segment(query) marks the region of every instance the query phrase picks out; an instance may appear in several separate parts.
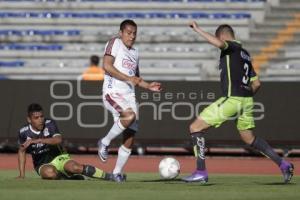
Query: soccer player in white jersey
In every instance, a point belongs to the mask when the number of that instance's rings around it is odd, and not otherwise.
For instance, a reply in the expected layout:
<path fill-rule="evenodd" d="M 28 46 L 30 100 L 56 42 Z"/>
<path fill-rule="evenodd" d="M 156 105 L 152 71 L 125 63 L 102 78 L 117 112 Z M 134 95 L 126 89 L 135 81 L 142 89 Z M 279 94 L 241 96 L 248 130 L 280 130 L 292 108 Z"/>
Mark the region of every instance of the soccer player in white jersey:
<path fill-rule="evenodd" d="M 127 19 L 120 24 L 119 37 L 113 38 L 107 42 L 103 60 L 103 67 L 105 71 L 105 74 L 103 86 L 103 101 L 106 108 L 113 114 L 114 124 L 105 137 L 101 138 L 98 142 L 99 149 L 98 150 L 98 154 L 101 161 L 106 162 L 108 155 L 108 148 L 112 140 L 122 133 L 123 135 L 123 143 L 119 148 L 117 161 L 113 173 L 112 180 L 118 182 L 122 182 L 126 180 L 126 176 L 122 172 L 123 168 L 127 161 L 131 153 L 132 145 L 133 147 L 134 136 L 137 131 L 137 105 L 135 95 L 135 86 L 136 86 L 156 92 L 161 91 L 161 84 L 157 82 L 148 83 L 141 78 L 139 74 L 139 63 L 138 50 L 132 45 L 134 45 L 137 33 L 137 26 L 135 22 Z"/>

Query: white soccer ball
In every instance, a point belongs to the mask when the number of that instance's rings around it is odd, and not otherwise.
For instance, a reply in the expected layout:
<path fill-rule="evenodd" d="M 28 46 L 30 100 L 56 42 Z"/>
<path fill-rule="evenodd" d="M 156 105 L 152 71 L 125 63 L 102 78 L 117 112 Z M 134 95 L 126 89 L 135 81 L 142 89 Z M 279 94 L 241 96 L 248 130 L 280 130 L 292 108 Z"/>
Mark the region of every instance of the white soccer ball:
<path fill-rule="evenodd" d="M 180 164 L 175 158 L 169 157 L 165 157 L 167 158 L 162 159 L 159 164 L 159 170 L 160 176 L 164 179 L 173 179 L 177 177 L 179 175 L 180 171 Z"/>

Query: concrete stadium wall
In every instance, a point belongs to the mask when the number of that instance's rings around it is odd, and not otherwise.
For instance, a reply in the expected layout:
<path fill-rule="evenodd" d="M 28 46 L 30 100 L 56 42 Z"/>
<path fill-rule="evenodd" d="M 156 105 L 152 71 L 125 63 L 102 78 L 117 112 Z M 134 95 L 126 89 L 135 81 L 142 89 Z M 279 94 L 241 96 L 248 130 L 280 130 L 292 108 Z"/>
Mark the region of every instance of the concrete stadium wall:
<path fill-rule="evenodd" d="M 60 81 L 32 81 L 0 80 L 1 104 L 0 142 L 16 143 L 18 129 L 26 122 L 26 113 L 27 105 L 33 102 L 40 103 L 44 108 L 45 115 L 56 120 L 66 142 L 92 146 L 96 146 L 97 140 L 105 135 L 111 126 L 112 122 L 111 114 L 104 109 L 101 93 L 102 87 L 102 82 Z M 137 90 L 137 98 L 140 103 L 139 124 L 139 131 L 136 142 L 140 145 L 149 146 L 188 146 L 190 139 L 187 134 L 189 125 L 204 107 L 217 99 L 220 95 L 220 87 L 218 82 L 163 82 L 164 91 L 160 93 L 153 93 L 142 90 Z M 266 139 L 274 146 L 289 148 L 300 145 L 300 135 L 299 118 L 300 108 L 298 104 L 300 100 L 300 82 L 264 82 L 262 88 L 255 98 L 256 102 L 254 113 L 257 126 L 255 130 L 256 134 Z M 208 146 L 238 146 L 242 145 L 235 127 L 233 118 L 232 122 L 227 122 L 217 129 L 210 129 L 208 137 Z"/>

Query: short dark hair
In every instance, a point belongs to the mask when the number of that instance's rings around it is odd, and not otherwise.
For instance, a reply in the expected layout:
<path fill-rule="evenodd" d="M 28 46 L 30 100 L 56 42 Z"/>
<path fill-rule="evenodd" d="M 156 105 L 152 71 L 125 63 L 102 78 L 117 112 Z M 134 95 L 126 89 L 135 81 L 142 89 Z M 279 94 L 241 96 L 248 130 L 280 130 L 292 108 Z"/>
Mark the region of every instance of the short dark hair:
<path fill-rule="evenodd" d="M 36 103 L 33 103 L 29 105 L 27 109 L 27 113 L 29 117 L 32 113 L 36 112 L 40 112 L 43 111 L 42 107 L 40 107 L 42 106 Z"/>
<path fill-rule="evenodd" d="M 96 55 L 92 55 L 90 58 L 90 64 L 93 65 L 98 65 L 99 63 L 99 57 Z"/>
<path fill-rule="evenodd" d="M 216 30 L 215 35 L 217 37 L 219 37 L 221 33 L 228 33 L 233 37 L 235 37 L 234 31 L 232 27 L 230 25 L 226 24 L 224 24 L 220 25 Z"/>
<path fill-rule="evenodd" d="M 131 25 L 132 26 L 137 27 L 137 25 L 133 20 L 128 19 L 124 20 L 123 22 L 121 22 L 120 26 L 120 30 L 123 31 L 127 25 Z"/>

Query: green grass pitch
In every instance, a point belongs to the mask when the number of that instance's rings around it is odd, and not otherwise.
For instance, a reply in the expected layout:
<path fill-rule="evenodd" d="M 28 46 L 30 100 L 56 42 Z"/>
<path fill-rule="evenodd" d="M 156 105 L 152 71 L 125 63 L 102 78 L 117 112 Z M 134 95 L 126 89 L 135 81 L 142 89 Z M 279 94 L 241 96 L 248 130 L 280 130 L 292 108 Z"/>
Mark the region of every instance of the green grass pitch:
<path fill-rule="evenodd" d="M 160 180 L 159 175 L 152 173 L 128 173 L 128 182 L 119 184 L 118 183 L 96 180 L 74 181 L 68 180 L 56 181 L 50 181 L 42 180 L 33 172 L 27 172 L 27 178 L 23 180 L 16 180 L 14 177 L 18 174 L 17 171 L 0 171 L 0 200 L 15 200 L 19 199 L 26 200 L 102 200 L 158 200 L 163 199 L 178 200 L 190 200 L 194 199 L 201 200 L 233 200 L 237 199 L 246 200 L 300 200 L 300 177 L 296 175 L 291 183 L 286 185 L 281 182 L 282 180 L 280 176 L 219 175 L 211 174 L 209 178 L 209 183 L 202 185 L 195 183 L 186 183 L 182 182 L 178 179 L 170 181 L 164 181 Z M 185 175 L 181 174 L 179 178 Z"/>

